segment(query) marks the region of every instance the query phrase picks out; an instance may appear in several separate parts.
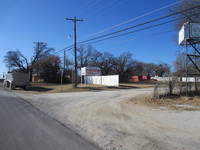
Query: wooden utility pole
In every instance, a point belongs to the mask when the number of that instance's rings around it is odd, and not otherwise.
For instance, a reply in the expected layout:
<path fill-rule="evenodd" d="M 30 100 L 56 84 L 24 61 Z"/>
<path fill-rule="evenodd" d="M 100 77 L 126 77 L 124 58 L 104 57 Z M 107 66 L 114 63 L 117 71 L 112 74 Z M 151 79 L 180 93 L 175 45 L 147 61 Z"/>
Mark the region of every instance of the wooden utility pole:
<path fill-rule="evenodd" d="M 65 18 L 67 19 L 65 20 L 70 20 L 74 22 L 74 71 L 73 84 L 72 83 L 73 88 L 77 88 L 77 57 L 76 42 L 76 22 L 79 21 L 84 21 L 81 19 L 76 19 L 76 15 L 74 18 L 74 19 Z"/>
<path fill-rule="evenodd" d="M 63 80 L 65 83 L 64 79 L 65 81 L 65 75 L 66 63 L 66 50 L 64 50 L 64 61 L 63 74 Z"/>

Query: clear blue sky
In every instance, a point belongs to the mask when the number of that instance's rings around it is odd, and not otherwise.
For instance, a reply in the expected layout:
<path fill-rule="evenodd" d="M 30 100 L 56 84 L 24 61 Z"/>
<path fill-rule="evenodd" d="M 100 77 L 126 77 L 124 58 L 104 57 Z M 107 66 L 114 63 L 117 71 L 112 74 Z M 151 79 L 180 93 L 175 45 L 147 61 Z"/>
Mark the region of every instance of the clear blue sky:
<path fill-rule="evenodd" d="M 19 49 L 26 57 L 30 58 L 33 52 L 34 42 L 40 41 L 45 42 L 51 47 L 53 47 L 57 51 L 66 47 L 73 43 L 73 38 L 67 39 L 68 35 L 73 35 L 73 25 L 72 21 L 65 21 L 66 17 L 72 18 L 76 15 L 78 19 L 82 19 L 85 21 L 77 23 L 77 36 L 78 40 L 86 36 L 139 16 L 168 5 L 179 1 L 177 0 L 138 0 L 140 1 L 132 0 L 0 0 L 0 58 L 1 62 L 0 69 L 0 74 L 7 71 L 7 69 L 3 61 L 6 51 Z M 92 44 L 96 49 L 102 52 L 106 51 L 118 56 L 123 52 L 128 51 L 132 53 L 134 58 L 141 61 L 158 63 L 156 62 L 161 61 L 171 64 L 174 60 L 176 51 L 181 49 L 176 42 L 175 35 L 178 35 L 173 30 L 173 23 L 165 25 L 113 39 Z M 97 35 L 89 37 L 90 38 L 131 26 L 160 17 L 169 13 L 167 8 L 160 11 L 133 21 L 118 27 Z M 161 32 L 172 31 L 162 34 Z"/>

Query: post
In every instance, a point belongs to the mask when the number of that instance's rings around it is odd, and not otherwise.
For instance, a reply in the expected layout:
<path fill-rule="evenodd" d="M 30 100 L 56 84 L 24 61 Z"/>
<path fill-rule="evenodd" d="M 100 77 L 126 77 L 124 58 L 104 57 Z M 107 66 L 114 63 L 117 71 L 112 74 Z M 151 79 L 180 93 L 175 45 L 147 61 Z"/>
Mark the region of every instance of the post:
<path fill-rule="evenodd" d="M 63 69 L 64 67 L 63 72 L 63 82 L 65 82 L 64 79 L 65 79 L 65 75 L 66 63 L 66 50 L 64 50 L 64 65 Z"/>
<path fill-rule="evenodd" d="M 63 83 L 63 70 L 61 70 L 61 86 Z"/>
<path fill-rule="evenodd" d="M 196 95 L 198 90 L 197 83 L 197 76 L 198 70 L 196 68 L 195 77 L 195 93 Z M 196 50 L 194 52 L 196 53 L 194 53 L 195 57 L 195 64 L 197 64 Z M 196 49 L 196 42 L 194 45 L 195 49 Z"/>
<path fill-rule="evenodd" d="M 65 18 L 67 19 L 65 20 L 70 20 L 74 22 L 74 72 L 73 83 L 72 84 L 73 88 L 77 88 L 77 54 L 76 45 L 77 47 L 76 40 L 76 22 L 79 21 L 84 21 L 80 19 L 76 19 L 76 16 L 75 15 L 74 19 Z"/>
<path fill-rule="evenodd" d="M 187 53 L 188 55 L 188 50 L 187 39 L 186 41 L 186 61 L 185 65 L 186 69 L 185 67 L 186 71 L 186 97 L 188 97 L 188 78 L 187 80 L 188 76 L 188 58 Z"/>

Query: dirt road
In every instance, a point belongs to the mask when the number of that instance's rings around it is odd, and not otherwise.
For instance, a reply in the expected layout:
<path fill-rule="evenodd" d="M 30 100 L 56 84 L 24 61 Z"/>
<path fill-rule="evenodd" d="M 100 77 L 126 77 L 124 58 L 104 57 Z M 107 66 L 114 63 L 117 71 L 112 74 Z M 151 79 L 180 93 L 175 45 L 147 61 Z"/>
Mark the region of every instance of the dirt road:
<path fill-rule="evenodd" d="M 179 150 L 186 149 L 195 150 L 200 149 L 200 112 L 196 111 L 180 111 L 169 110 L 165 108 L 153 108 L 139 105 L 138 101 L 130 101 L 130 99 L 137 96 L 139 98 L 151 93 L 153 89 L 148 88 L 144 89 L 125 90 L 113 91 L 102 91 L 90 92 L 68 93 L 46 94 L 35 95 L 33 94 L 25 95 L 27 94 L 19 94 L 38 108 L 52 116 L 69 127 L 88 140 L 94 143 L 104 149 L 110 149 L 143 150 L 151 149 L 156 150 Z"/>

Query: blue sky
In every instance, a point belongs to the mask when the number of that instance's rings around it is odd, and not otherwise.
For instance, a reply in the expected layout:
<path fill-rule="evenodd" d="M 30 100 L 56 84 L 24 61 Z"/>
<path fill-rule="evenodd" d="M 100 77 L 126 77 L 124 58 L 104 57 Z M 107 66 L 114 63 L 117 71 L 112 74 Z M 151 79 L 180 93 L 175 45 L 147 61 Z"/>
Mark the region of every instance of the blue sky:
<path fill-rule="evenodd" d="M 51 47 L 55 48 L 55 51 L 65 48 L 73 43 L 73 22 L 65 20 L 67 17 L 72 18 L 76 15 L 78 19 L 83 19 L 83 22 L 77 22 L 77 35 L 78 41 L 88 39 L 131 26 L 157 18 L 169 13 L 167 8 L 128 23 L 110 30 L 93 36 L 87 37 L 89 35 L 131 19 L 179 1 L 177 0 L 142 0 L 138 1 L 134 0 L 0 0 L 0 58 L 1 62 L 0 69 L 0 74 L 7 71 L 7 69 L 3 61 L 6 51 L 19 49 L 26 57 L 30 58 L 33 52 L 34 42 L 40 41 L 45 42 Z M 128 51 L 132 53 L 135 59 L 145 62 L 152 62 L 156 63 L 159 61 L 165 62 L 170 64 L 174 61 L 176 52 L 182 48 L 177 45 L 177 41 L 175 37 L 178 33 L 173 30 L 173 23 L 164 25 L 132 34 L 92 44 L 96 49 L 102 52 L 109 52 L 117 56 L 124 52 Z M 72 35 L 72 39 L 68 39 L 68 35 Z M 168 19 L 166 19 L 155 23 L 160 23 Z M 174 18 L 169 18 L 169 20 Z"/>

